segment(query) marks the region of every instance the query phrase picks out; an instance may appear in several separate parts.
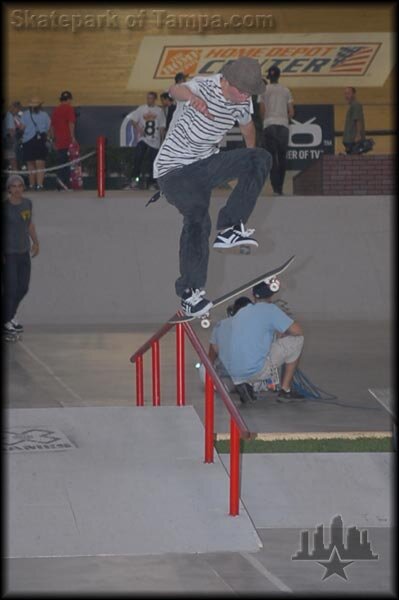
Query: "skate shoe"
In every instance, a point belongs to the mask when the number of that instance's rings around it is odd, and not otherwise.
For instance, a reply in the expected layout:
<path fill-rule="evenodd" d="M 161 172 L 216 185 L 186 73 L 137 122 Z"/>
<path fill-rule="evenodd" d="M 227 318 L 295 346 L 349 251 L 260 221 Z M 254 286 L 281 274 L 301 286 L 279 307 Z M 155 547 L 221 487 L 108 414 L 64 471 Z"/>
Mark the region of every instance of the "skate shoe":
<path fill-rule="evenodd" d="M 13 318 L 14 319 L 11 319 L 10 323 L 13 327 L 17 333 L 22 333 L 24 329 L 22 325 Z"/>
<path fill-rule="evenodd" d="M 181 305 L 183 310 L 187 316 L 199 317 L 209 312 L 209 311 L 214 304 L 203 296 L 205 296 L 205 290 L 200 291 L 199 289 L 190 289 L 184 293 L 181 299 Z"/>
<path fill-rule="evenodd" d="M 248 402 L 255 402 L 256 400 L 256 396 L 253 389 L 252 385 L 249 384 L 244 382 L 245 383 L 237 384 L 235 387 L 237 393 L 238 393 L 240 401 L 244 404 Z"/>
<path fill-rule="evenodd" d="M 259 244 L 255 239 L 251 237 L 256 229 L 245 229 L 242 221 L 240 224 L 226 229 L 220 232 L 217 236 L 213 245 L 213 248 L 220 249 L 228 249 L 235 248 L 240 246 L 253 247 L 257 248 Z"/>

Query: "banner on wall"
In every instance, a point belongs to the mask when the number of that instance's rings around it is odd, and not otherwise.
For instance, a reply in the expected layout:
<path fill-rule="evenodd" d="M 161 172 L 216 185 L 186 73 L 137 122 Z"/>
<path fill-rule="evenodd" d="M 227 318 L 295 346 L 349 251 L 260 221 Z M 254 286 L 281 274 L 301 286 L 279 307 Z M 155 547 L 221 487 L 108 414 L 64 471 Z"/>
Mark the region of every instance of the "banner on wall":
<path fill-rule="evenodd" d="M 383 85 L 394 65 L 393 34 L 386 32 L 354 33 L 268 34 L 181 36 L 147 36 L 143 38 L 127 84 L 127 90 L 151 88 L 159 88 L 163 82 L 167 88 L 173 81 L 174 75 L 181 71 L 193 76 L 219 73 L 225 64 L 242 56 L 255 57 L 260 63 L 265 76 L 270 66 L 276 65 L 280 68 L 285 85 L 295 87 L 347 86 L 345 85 L 375 87 Z"/>

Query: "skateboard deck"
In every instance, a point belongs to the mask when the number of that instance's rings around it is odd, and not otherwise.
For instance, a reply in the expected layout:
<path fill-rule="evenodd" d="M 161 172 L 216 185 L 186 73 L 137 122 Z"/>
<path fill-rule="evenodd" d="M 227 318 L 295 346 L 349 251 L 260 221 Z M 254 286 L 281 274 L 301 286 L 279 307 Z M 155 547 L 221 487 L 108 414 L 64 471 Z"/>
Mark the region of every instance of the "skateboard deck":
<path fill-rule="evenodd" d="M 82 172 L 81 161 L 73 163 L 70 167 L 70 184 L 72 189 L 78 190 L 82 189 L 83 185 Z M 80 148 L 79 144 L 75 143 L 71 143 L 68 148 L 68 156 L 71 161 L 80 158 Z"/>
<path fill-rule="evenodd" d="M 213 300 L 213 305 L 210 310 L 224 303 L 229 301 L 236 296 L 241 294 L 256 285 L 264 281 L 269 284 L 276 278 L 276 276 L 285 271 L 295 259 L 295 255 L 293 255 L 284 263 L 278 267 L 262 274 L 232 291 L 225 294 Z M 200 319 L 202 327 L 206 328 L 210 327 L 209 312 L 199 316 L 186 315 L 181 311 L 179 311 L 169 319 L 168 323 L 182 323 L 191 321 L 195 319 Z"/>

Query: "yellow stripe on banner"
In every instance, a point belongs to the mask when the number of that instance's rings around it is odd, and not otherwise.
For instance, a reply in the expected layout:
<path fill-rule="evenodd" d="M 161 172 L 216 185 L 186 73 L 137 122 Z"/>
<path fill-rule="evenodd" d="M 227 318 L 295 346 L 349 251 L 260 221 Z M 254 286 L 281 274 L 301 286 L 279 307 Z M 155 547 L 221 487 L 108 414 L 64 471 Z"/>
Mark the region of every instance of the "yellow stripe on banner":
<path fill-rule="evenodd" d="M 353 431 L 351 432 L 308 432 L 286 433 L 258 433 L 253 435 L 252 440 L 272 441 L 283 440 L 303 440 L 316 439 L 320 440 L 327 439 L 348 439 L 371 438 L 379 439 L 380 438 L 392 437 L 392 432 L 386 431 Z M 215 441 L 228 440 L 230 439 L 230 433 L 215 433 Z"/>

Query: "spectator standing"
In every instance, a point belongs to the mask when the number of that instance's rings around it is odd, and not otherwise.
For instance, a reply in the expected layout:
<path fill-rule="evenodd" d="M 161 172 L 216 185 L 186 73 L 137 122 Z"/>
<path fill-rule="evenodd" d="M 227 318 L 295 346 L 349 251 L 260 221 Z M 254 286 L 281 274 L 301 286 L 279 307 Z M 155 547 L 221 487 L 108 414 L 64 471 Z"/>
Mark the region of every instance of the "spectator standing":
<path fill-rule="evenodd" d="M 347 87 L 344 91 L 344 95 L 345 99 L 348 104 L 348 109 L 346 114 L 343 138 L 343 144 L 345 147 L 347 153 L 351 153 L 354 146 L 365 139 L 365 124 L 362 104 L 356 99 L 356 89 L 353 87 Z"/>
<path fill-rule="evenodd" d="M 131 189 L 157 189 L 157 185 L 153 177 L 153 164 L 162 140 L 164 136 L 166 121 L 164 112 L 161 107 L 156 105 L 157 95 L 156 91 L 147 93 L 147 103 L 138 107 L 131 115 L 133 125 L 138 132 L 141 138 L 135 148 L 134 164 L 132 176 L 133 181 L 129 187 Z"/>
<path fill-rule="evenodd" d="M 58 162 L 60 165 L 69 162 L 68 149 L 69 145 L 73 143 L 77 143 L 75 136 L 75 131 L 76 115 L 72 103 L 73 97 L 70 91 L 63 91 L 60 95 L 59 99 L 60 103 L 53 111 L 51 117 L 51 125 L 50 134 L 54 139 L 54 148 L 56 149 Z M 58 171 L 57 184 L 57 189 L 61 191 L 69 189 L 70 179 L 70 167 L 66 166 Z"/>
<path fill-rule="evenodd" d="M 46 158 L 48 153 L 47 142 L 47 136 L 51 123 L 49 115 L 41 109 L 43 102 L 37 97 L 33 97 L 28 105 L 29 109 L 23 112 L 21 119 L 21 126 L 23 129 L 22 143 L 23 147 L 23 160 L 27 163 L 29 180 L 29 190 L 42 190 L 45 175 L 44 171 Z M 42 170 L 34 174 L 33 170 Z"/>
<path fill-rule="evenodd" d="M 7 161 L 10 168 L 15 171 L 18 170 L 18 149 L 23 132 L 21 120 L 22 112 L 22 104 L 18 101 L 11 102 L 11 104 L 5 116 L 3 124 L 4 153 L 4 157 Z"/>
<path fill-rule="evenodd" d="M 262 144 L 265 149 L 269 151 L 272 156 L 273 161 L 270 174 L 270 179 L 274 195 L 282 195 L 286 169 L 286 156 L 289 140 L 289 119 L 294 116 L 293 98 L 290 90 L 279 83 L 280 73 L 280 69 L 276 66 L 269 67 L 267 79 L 271 82 L 266 87 L 265 91 L 260 97 L 260 114 L 263 121 L 263 140 Z"/>
<path fill-rule="evenodd" d="M 16 319 L 17 310 L 22 300 L 28 292 L 31 272 L 31 256 L 35 257 L 39 252 L 39 243 L 35 227 L 32 218 L 32 201 L 24 196 L 25 185 L 23 179 L 18 175 L 12 175 L 7 179 L 6 186 L 7 196 L 3 204 L 4 233 L 5 237 L 3 244 L 3 316 L 3 335 L 12 337 L 23 331 L 23 326 L 18 323 Z"/>
<path fill-rule="evenodd" d="M 165 134 L 167 133 L 170 124 L 174 113 L 176 109 L 176 104 L 172 97 L 170 96 L 168 92 L 163 92 L 160 97 L 163 107 L 165 114 Z"/>

